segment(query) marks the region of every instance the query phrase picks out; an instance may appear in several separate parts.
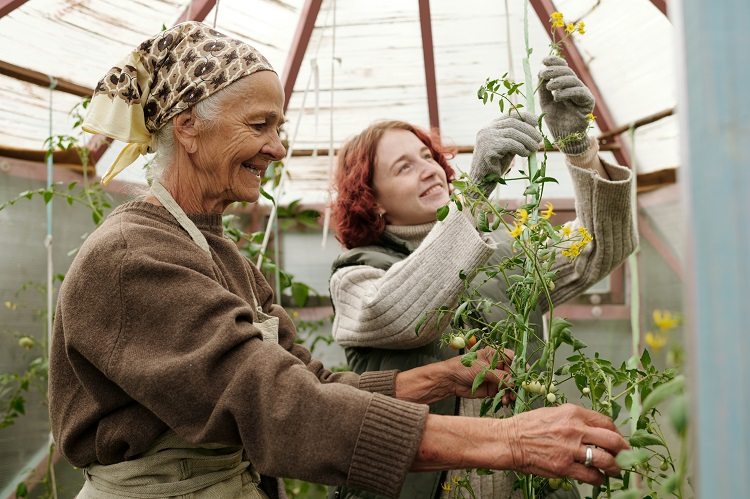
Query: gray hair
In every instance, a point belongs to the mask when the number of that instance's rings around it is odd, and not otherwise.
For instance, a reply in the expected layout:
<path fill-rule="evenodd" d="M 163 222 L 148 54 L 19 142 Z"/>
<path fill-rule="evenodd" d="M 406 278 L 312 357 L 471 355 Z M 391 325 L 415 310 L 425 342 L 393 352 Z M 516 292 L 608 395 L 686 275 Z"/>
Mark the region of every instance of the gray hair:
<path fill-rule="evenodd" d="M 243 91 L 241 86 L 231 84 L 197 103 L 193 106 L 194 114 L 203 129 L 210 129 L 221 117 L 221 112 L 224 101 L 240 97 Z M 155 132 L 156 153 L 149 167 L 148 177 L 153 179 L 162 180 L 166 169 L 173 163 L 175 153 L 174 123 L 170 120 Z"/>

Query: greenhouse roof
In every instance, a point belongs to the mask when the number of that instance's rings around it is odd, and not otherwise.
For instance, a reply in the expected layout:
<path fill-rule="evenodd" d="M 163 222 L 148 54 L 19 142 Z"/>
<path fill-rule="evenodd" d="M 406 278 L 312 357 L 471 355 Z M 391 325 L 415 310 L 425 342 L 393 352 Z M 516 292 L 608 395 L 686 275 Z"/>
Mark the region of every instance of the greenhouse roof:
<path fill-rule="evenodd" d="M 0 0 L 0 156 L 12 156 L 20 150 L 42 150 L 52 122 L 52 134 L 73 133 L 69 111 L 90 91 L 105 72 L 144 39 L 181 20 L 196 19 L 214 25 L 220 31 L 254 45 L 268 58 L 289 90 L 287 134 L 297 154 L 288 160 L 291 179 L 286 197 L 313 203 L 326 202 L 331 163 L 326 152 L 377 119 L 402 119 L 427 128 L 438 126 L 444 141 L 470 152 L 477 130 L 498 115 L 497 105 L 483 105 L 476 97 L 478 87 L 489 77 L 496 78 L 507 72 L 515 81 L 523 81 L 524 2 L 467 0 L 460 2 L 336 0 L 128 0 Z M 663 0 L 531 0 L 529 34 L 531 70 L 536 73 L 549 49 L 549 12 L 560 10 L 569 20 L 586 22 L 586 34 L 574 36 L 567 59 L 597 95 L 597 135 L 658 114 L 659 119 L 632 132 L 605 139 L 605 148 L 614 147 L 615 160 L 633 163 L 641 176 L 678 166 L 677 119 L 671 114 L 676 102 L 673 31 Z M 104 171 L 123 144 L 97 148 L 101 140 L 90 143 L 99 157 L 97 172 Z M 551 192 L 551 197 L 572 197 L 572 187 L 564 181 Z M 131 168 L 121 178 L 143 183 L 143 168 Z M 457 167 L 468 166 L 468 154 L 458 154 Z M 561 158 L 551 155 L 551 169 L 561 168 Z M 51 77 L 58 83 L 54 92 L 47 89 Z"/>

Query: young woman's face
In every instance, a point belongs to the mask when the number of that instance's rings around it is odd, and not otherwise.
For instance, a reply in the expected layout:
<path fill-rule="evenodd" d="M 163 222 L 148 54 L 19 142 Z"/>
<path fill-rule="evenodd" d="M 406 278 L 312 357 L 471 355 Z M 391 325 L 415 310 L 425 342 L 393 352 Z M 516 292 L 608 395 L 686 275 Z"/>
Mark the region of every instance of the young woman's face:
<path fill-rule="evenodd" d="M 384 133 L 377 145 L 373 183 L 377 201 L 387 223 L 393 225 L 416 225 L 435 221 L 437 209 L 449 202 L 449 190 L 445 171 L 433 158 L 430 150 L 418 137 L 408 130 L 390 129 Z"/>

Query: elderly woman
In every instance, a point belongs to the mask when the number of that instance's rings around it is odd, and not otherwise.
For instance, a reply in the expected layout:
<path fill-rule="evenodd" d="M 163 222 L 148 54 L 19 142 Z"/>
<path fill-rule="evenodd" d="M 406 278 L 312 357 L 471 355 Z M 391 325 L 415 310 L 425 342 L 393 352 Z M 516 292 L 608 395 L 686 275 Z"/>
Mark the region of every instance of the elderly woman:
<path fill-rule="evenodd" d="M 427 311 L 455 304 L 464 287 L 459 272 L 469 274 L 487 264 L 497 265 L 513 255 L 513 237 L 502 227 L 487 237 L 479 233 L 467 211 L 452 210 L 444 221 L 436 224 L 436 210 L 448 202 L 453 171 L 439 142 L 410 123 L 387 121 L 373 124 L 345 144 L 339 154 L 336 184 L 337 197 L 333 207 L 338 239 L 348 250 L 335 261 L 329 287 L 336 314 L 332 330 L 335 340 L 345 348 L 348 363 L 355 372 L 394 369 L 408 369 L 455 356 L 457 352 L 440 345 L 442 330 L 432 317 L 416 335 L 415 327 Z M 634 250 L 637 240 L 631 217 L 631 172 L 626 168 L 606 163 L 599 158 L 597 142 L 585 135 L 589 122 L 587 116 L 595 106 L 593 96 L 561 58 L 547 58 L 540 76 L 541 105 L 548 126 L 563 149 L 575 191 L 577 219 L 568 226 L 588 228 L 593 234 L 593 242 L 574 261 L 559 253 L 555 266 L 556 285 L 550 294 L 554 303 L 566 302 L 608 274 Z M 500 118 L 479 132 L 469 175 L 489 195 L 516 155 L 526 156 L 537 149 L 542 138 L 534 115 L 514 115 Z M 472 475 L 473 488 L 480 498 L 510 497 L 514 478 L 499 474 L 484 476 Z M 440 473 L 421 473 L 408 476 L 402 498 L 432 498 L 443 479 Z M 479 273 L 480 293 L 494 302 L 509 304 L 503 273 L 482 283 L 483 273 Z M 479 415 L 479 401 L 465 400 L 445 400 L 432 406 L 433 413 Z M 548 302 L 542 299 L 530 321 L 540 327 Z M 496 307 L 483 318 L 488 321 L 501 321 L 506 315 Z"/>
<path fill-rule="evenodd" d="M 397 496 L 408 471 L 472 467 L 521 470 L 548 476 L 568 476 L 594 483 L 619 472 L 613 457 L 627 445 L 606 416 L 570 406 L 542 410 L 501 421 L 429 415 L 427 404 L 456 395 L 469 395 L 473 376 L 493 352 L 483 351 L 483 360 L 469 370 L 454 359 L 413 370 L 332 374 L 294 342 L 294 325 L 283 309 L 273 303 L 272 291 L 260 273 L 222 233 L 221 214 L 230 203 L 257 201 L 260 181 L 269 163 L 286 154 L 277 134 L 283 121 L 283 92 L 278 78 L 264 57 L 249 46 L 192 21 L 175 26 L 144 42 L 98 84 L 85 129 L 129 142 L 105 179 L 109 179 L 144 151 L 156 149 L 158 167 L 149 195 L 117 207 L 81 247 L 60 290 L 50 360 L 50 408 L 53 433 L 59 450 L 73 465 L 83 468 L 86 480 L 78 498 L 236 497 L 259 498 L 285 496 L 276 477 L 293 477 L 329 484 L 344 484 L 388 496 Z M 505 371 L 500 370 L 478 391 L 484 395 L 496 393 Z"/>

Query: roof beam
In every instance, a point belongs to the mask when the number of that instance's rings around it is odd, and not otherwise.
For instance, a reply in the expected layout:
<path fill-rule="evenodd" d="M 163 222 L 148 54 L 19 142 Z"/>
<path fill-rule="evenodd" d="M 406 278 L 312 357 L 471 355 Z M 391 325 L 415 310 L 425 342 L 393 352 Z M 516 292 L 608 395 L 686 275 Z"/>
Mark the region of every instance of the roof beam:
<path fill-rule="evenodd" d="M 438 133 L 440 128 L 439 119 L 434 56 L 434 52 L 431 25 L 431 17 L 429 0 L 419 0 L 419 12 L 424 64 L 425 77 L 430 127 L 433 132 Z"/>
<path fill-rule="evenodd" d="M 300 67 L 308 46 L 311 35 L 323 0 L 306 0 L 300 12 L 300 15 L 295 34 L 286 60 L 284 69 L 282 73 L 282 83 L 284 90 L 285 97 L 284 106 L 284 113 L 287 110 L 290 100 L 299 72 Z"/>
<path fill-rule="evenodd" d="M 40 72 L 18 66 L 4 61 L 0 61 L 0 73 L 18 80 L 25 81 L 46 88 L 50 86 L 50 78 L 54 78 L 56 82 L 55 90 L 75 95 L 81 97 L 90 97 L 93 93 L 93 89 L 69 81 L 61 78 L 53 77 Z"/>
<path fill-rule="evenodd" d="M 188 21 L 195 21 L 202 22 L 211 10 L 216 4 L 216 0 L 192 0 L 191 2 L 178 19 L 175 24 L 177 24 Z"/>
<path fill-rule="evenodd" d="M 0 18 L 1 18 L 15 10 L 17 8 L 24 4 L 28 0 L 0 0 Z"/>
<path fill-rule="evenodd" d="M 563 54 L 569 65 L 592 93 L 596 101 L 594 113 L 597 118 L 597 123 L 601 131 L 605 133 L 616 128 L 615 122 L 609 108 L 589 70 L 582 56 L 570 37 L 566 38 L 564 28 L 555 28 L 555 35 L 557 40 L 564 40 L 561 44 Z M 556 8 L 551 0 L 529 0 L 544 27 L 550 26 L 549 19 Z M 628 149 L 623 146 L 622 138 L 618 134 L 611 139 L 620 146 L 614 150 L 615 157 L 621 165 L 630 167 L 632 163 Z"/>
<path fill-rule="evenodd" d="M 650 0 L 651 2 L 663 15 L 668 17 L 667 0 Z"/>

